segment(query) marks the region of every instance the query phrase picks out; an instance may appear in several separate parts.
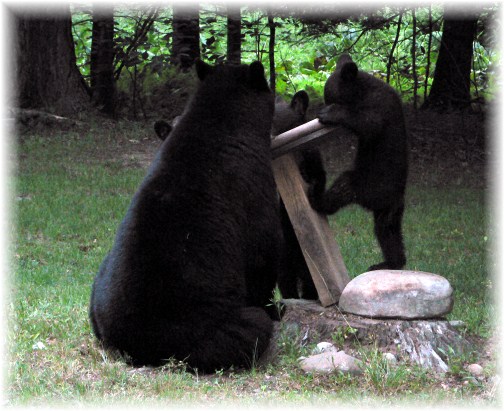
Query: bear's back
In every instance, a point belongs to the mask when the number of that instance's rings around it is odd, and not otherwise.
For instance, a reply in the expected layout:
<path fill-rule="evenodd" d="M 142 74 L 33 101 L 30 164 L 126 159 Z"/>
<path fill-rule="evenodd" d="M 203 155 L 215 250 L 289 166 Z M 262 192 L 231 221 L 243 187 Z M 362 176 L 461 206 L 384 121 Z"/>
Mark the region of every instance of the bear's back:
<path fill-rule="evenodd" d="M 181 290 L 191 289 L 196 299 L 199 292 L 205 296 L 218 284 L 231 282 L 236 288 L 237 299 L 243 293 L 244 279 L 236 275 L 244 272 L 251 263 L 247 259 L 257 257 L 245 251 L 265 233 L 266 227 L 259 225 L 255 230 L 251 228 L 255 221 L 273 219 L 276 212 L 276 192 L 271 166 L 270 143 L 270 130 L 273 113 L 273 99 L 269 91 L 256 91 L 249 88 L 240 67 L 220 67 L 203 82 L 179 122 L 164 143 L 135 196 L 117 234 L 115 245 L 108 260 L 109 268 L 107 275 L 112 284 L 133 289 L 141 302 L 148 305 L 143 296 L 150 295 L 152 301 L 158 301 L 157 294 L 162 292 L 165 305 L 180 304 L 181 296 L 188 297 Z"/>

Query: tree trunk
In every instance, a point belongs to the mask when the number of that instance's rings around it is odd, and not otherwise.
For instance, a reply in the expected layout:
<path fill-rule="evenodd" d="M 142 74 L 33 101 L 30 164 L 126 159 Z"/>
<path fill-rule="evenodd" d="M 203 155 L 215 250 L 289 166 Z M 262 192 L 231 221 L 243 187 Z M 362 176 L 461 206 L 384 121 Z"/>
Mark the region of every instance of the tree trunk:
<path fill-rule="evenodd" d="M 473 52 L 472 47 L 477 28 L 477 15 L 466 13 L 451 14 L 445 7 L 444 25 L 440 49 L 435 69 L 432 87 L 429 96 L 421 108 L 433 108 L 441 110 L 452 109 L 462 109 L 470 106 L 470 76 Z"/>
<path fill-rule="evenodd" d="M 228 34 L 227 43 L 227 60 L 228 64 L 240 65 L 241 61 L 241 13 L 239 5 L 233 4 L 227 4 L 227 36 Z"/>
<path fill-rule="evenodd" d="M 38 109 L 60 115 L 74 115 L 90 107 L 90 101 L 84 81 L 77 67 L 74 45 L 71 30 L 71 19 L 69 6 L 57 10 L 53 9 L 44 12 L 39 11 L 34 15 L 25 9 L 13 10 L 13 14 L 16 37 L 14 43 L 16 61 L 13 73 L 15 78 L 16 104 L 22 109 Z"/>
<path fill-rule="evenodd" d="M 101 6 L 100 9 L 94 9 L 93 14 L 92 45 L 91 52 L 90 72 L 91 76 L 91 93 L 92 103 L 104 113 L 113 117 L 115 116 L 115 98 L 114 61 L 114 25 L 113 6 Z"/>
<path fill-rule="evenodd" d="M 182 70 L 187 71 L 200 56 L 199 23 L 199 5 L 196 3 L 189 3 L 185 4 L 176 2 L 173 6 L 173 38 L 171 62 L 180 66 Z"/>
<path fill-rule="evenodd" d="M 413 105 L 415 110 L 417 109 L 418 85 L 418 80 L 416 62 L 416 47 L 417 25 L 416 10 L 414 6 L 412 9 L 413 33 L 412 45 L 411 50 L 412 63 L 413 87 Z"/>
<path fill-rule="evenodd" d="M 399 13 L 399 18 L 398 18 L 396 34 L 388 59 L 387 68 L 386 83 L 388 84 L 390 83 L 391 69 L 393 61 L 393 56 L 398 43 L 399 38 L 402 25 L 403 12 L 402 9 Z"/>
<path fill-rule="evenodd" d="M 430 71 L 431 59 L 430 59 L 432 43 L 433 32 L 432 9 L 432 5 L 429 5 L 429 35 L 428 39 L 427 58 L 427 62 L 425 75 L 424 88 L 424 102 L 427 101 L 428 91 L 428 87 Z"/>
<path fill-rule="evenodd" d="M 274 22 L 274 18 L 270 10 L 268 8 L 268 25 L 270 30 L 269 45 L 269 57 L 270 79 L 270 88 L 275 95 L 276 89 L 276 80 L 274 52 L 276 37 L 276 27 Z"/>

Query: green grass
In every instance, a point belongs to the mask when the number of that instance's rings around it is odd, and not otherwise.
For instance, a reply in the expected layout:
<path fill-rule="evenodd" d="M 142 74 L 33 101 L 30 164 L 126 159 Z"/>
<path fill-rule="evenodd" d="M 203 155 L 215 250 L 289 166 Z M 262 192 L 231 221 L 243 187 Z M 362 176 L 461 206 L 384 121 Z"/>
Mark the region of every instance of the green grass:
<path fill-rule="evenodd" d="M 292 404 L 311 405 L 335 403 L 367 405 L 415 402 L 422 404 L 478 402 L 484 389 L 479 385 L 456 386 L 442 389 L 437 378 L 422 370 L 405 366 L 391 370 L 372 352 L 363 354 L 366 366 L 363 377 L 306 375 L 297 367 L 297 358 L 310 352 L 312 345 L 302 347 L 300 335 L 293 339 L 292 331 L 284 330 L 279 340 L 280 355 L 276 363 L 244 372 L 229 370 L 208 376 L 192 375 L 180 364 L 171 364 L 159 369 L 133 369 L 100 348 L 92 336 L 87 316 L 88 302 L 93 278 L 113 240 L 117 226 L 124 214 L 132 195 L 145 173 L 143 168 L 126 168 L 119 157 L 106 155 L 106 151 L 137 137 L 143 131 L 125 128 L 98 133 L 54 133 L 42 136 L 28 136 L 18 148 L 19 166 L 10 182 L 15 202 L 12 223 L 13 238 L 11 279 L 8 283 L 9 295 L 7 400 L 12 404 L 45 404 L 49 403 L 110 405 L 120 403 L 141 405 L 190 404 L 202 405 L 228 403 L 271 405 Z M 409 268 L 438 273 L 448 278 L 455 289 L 455 308 L 450 318 L 464 320 L 467 334 L 489 335 L 494 308 L 490 297 L 491 279 L 488 272 L 489 237 L 483 191 L 457 188 L 435 189 L 409 187 L 404 225 Z M 356 207 L 350 207 L 332 217 L 331 222 L 350 273 L 355 276 L 380 259 L 380 253 L 373 236 L 371 215 Z M 45 345 L 44 349 L 33 348 L 39 341 Z"/>

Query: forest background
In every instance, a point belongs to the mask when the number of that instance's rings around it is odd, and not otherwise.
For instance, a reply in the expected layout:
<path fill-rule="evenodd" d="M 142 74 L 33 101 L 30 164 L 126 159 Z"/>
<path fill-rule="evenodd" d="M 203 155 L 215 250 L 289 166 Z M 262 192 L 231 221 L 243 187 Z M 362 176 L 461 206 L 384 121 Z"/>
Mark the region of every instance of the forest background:
<path fill-rule="evenodd" d="M 335 6 L 324 3 L 320 6 L 279 3 L 241 7 L 239 3 L 176 3 L 172 5 L 136 3 L 93 6 L 89 3 L 72 3 L 71 7 L 59 6 L 59 15 L 53 22 L 50 8 L 46 20 L 35 23 L 26 9 L 19 14 L 18 39 L 15 49 L 24 51 L 14 64 L 19 92 L 17 106 L 24 108 L 44 108 L 48 111 L 63 114 L 80 111 L 89 105 L 83 93 L 103 112 L 111 116 L 145 120 L 158 114 L 161 105 L 170 116 L 169 106 L 177 106 L 184 101 L 194 85 L 192 73 L 185 75 L 197 57 L 212 63 L 249 63 L 257 59 L 265 65 L 272 89 L 279 95 L 292 96 L 298 89 L 305 89 L 314 100 L 320 100 L 325 80 L 334 69 L 338 57 L 345 51 L 351 54 L 361 70 L 371 73 L 393 86 L 405 102 L 416 108 L 433 106 L 438 109 L 467 108 L 477 109 L 495 97 L 499 55 L 497 47 L 498 4 L 482 3 L 478 7 L 456 4 L 419 6 L 370 3 L 360 6 Z M 78 66 L 78 73 L 64 73 L 63 62 Z M 58 55 L 47 49 L 60 45 Z M 84 81 L 75 81 L 76 76 Z"/>

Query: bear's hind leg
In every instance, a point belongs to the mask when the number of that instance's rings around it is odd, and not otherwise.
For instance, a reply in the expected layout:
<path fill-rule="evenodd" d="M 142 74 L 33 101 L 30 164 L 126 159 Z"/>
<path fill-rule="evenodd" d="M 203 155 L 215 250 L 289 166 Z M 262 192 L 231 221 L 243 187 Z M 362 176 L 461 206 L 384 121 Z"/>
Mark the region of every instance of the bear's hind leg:
<path fill-rule="evenodd" d="M 210 338 L 204 341 L 197 341 L 193 350 L 186 360 L 190 367 L 199 371 L 209 373 L 235 366 L 247 368 L 252 368 L 268 347 L 273 330 L 273 323 L 264 310 L 256 307 L 247 307 L 241 309 L 239 321 L 223 323 Z"/>
<path fill-rule="evenodd" d="M 248 368 L 252 366 L 254 362 L 267 348 L 273 331 L 273 323 L 264 310 L 256 307 L 240 308 L 238 314 L 219 320 L 213 317 L 211 312 L 203 313 L 210 318 L 197 320 L 195 316 L 181 323 L 171 323 L 163 319 L 153 319 L 141 323 L 133 321 L 121 327 L 119 332 L 112 330 L 109 337 L 105 342 L 106 346 L 117 349 L 124 354 L 127 361 L 134 366 L 158 366 L 162 365 L 172 358 L 185 362 L 192 368 L 204 373 L 210 373 L 233 366 Z"/>
<path fill-rule="evenodd" d="M 381 248 L 384 258 L 384 262 L 369 267 L 368 271 L 383 269 L 390 269 L 395 270 L 402 269 L 406 263 L 405 251 L 402 234 L 402 218 L 405 206 L 401 205 L 394 208 L 383 210 L 374 210 L 375 234 Z"/>
<path fill-rule="evenodd" d="M 303 271 L 308 270 L 300 247 L 297 238 L 286 210 L 283 201 L 281 201 L 280 210 L 281 220 L 283 235 L 283 246 L 281 250 L 281 263 L 279 264 L 278 285 L 283 298 L 288 299 L 295 298 L 299 298 L 297 279 L 303 274 Z"/>

